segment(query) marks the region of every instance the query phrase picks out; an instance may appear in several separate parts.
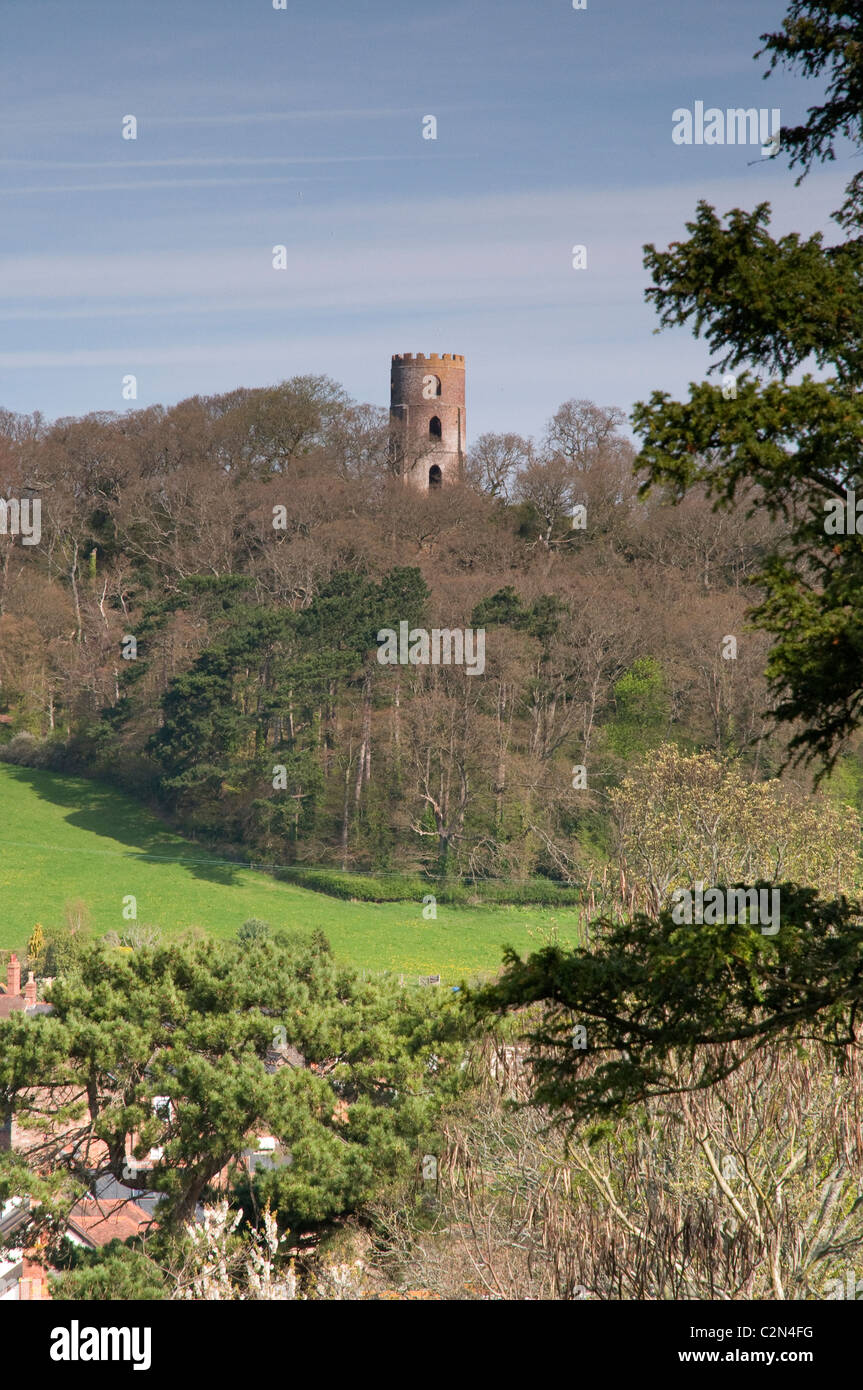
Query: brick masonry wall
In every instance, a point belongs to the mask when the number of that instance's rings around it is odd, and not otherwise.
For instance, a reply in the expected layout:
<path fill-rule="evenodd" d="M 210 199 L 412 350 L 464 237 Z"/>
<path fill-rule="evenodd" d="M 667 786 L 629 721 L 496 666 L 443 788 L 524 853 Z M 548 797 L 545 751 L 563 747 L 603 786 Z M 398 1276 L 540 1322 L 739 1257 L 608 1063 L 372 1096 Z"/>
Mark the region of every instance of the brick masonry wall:
<path fill-rule="evenodd" d="M 391 370 L 391 418 L 394 429 L 393 437 L 399 467 L 408 485 L 424 490 L 428 489 L 430 468 L 440 468 L 442 485 L 458 482 L 462 477 L 466 434 L 465 411 L 465 365 L 463 356 L 451 354 L 406 354 L 393 355 Z M 441 422 L 440 438 L 430 433 L 430 423 L 435 416 Z M 428 395 L 435 382 L 440 381 L 440 395 Z"/>

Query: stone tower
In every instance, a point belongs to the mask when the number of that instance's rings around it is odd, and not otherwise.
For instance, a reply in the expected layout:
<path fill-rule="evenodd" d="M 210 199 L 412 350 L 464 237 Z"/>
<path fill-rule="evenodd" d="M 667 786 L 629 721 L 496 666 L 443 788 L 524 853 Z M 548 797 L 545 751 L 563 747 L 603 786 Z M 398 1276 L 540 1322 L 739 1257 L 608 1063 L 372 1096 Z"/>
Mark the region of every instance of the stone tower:
<path fill-rule="evenodd" d="M 463 475 L 465 447 L 465 362 L 463 354 L 393 354 L 391 370 L 391 420 L 394 469 L 408 485 L 422 491 L 459 482 Z"/>

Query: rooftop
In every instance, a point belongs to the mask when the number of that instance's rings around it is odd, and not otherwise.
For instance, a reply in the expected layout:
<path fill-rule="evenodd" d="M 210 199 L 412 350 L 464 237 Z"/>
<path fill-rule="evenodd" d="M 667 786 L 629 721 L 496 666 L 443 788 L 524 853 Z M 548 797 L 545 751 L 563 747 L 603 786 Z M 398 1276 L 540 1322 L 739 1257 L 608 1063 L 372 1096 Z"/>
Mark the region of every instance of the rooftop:
<path fill-rule="evenodd" d="M 94 1248 L 105 1246 L 115 1239 L 123 1241 L 144 1233 L 153 1224 L 150 1215 L 132 1200 L 122 1199 L 106 1199 L 87 1196 L 77 1203 L 70 1211 L 67 1223 L 67 1231 L 72 1239 Z"/>

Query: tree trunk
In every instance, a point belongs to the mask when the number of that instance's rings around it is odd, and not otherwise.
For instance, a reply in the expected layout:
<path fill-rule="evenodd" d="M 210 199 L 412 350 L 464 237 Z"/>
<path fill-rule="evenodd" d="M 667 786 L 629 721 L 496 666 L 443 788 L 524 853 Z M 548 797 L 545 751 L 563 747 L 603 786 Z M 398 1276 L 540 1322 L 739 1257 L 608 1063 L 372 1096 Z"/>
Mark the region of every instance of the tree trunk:
<path fill-rule="evenodd" d="M 365 785 L 369 785 L 371 772 L 371 720 L 372 698 L 372 684 L 370 675 L 367 675 L 364 683 L 363 694 L 363 781 Z"/>
<path fill-rule="evenodd" d="M 80 604 L 77 580 L 78 560 L 79 545 L 77 539 L 74 543 L 72 562 L 70 570 L 70 578 L 74 602 L 76 621 L 76 640 L 79 644 L 82 640 L 82 624 Z"/>
<path fill-rule="evenodd" d="M 343 871 L 347 869 L 350 805 L 350 759 L 345 768 L 343 813 L 340 842 L 341 866 Z"/>

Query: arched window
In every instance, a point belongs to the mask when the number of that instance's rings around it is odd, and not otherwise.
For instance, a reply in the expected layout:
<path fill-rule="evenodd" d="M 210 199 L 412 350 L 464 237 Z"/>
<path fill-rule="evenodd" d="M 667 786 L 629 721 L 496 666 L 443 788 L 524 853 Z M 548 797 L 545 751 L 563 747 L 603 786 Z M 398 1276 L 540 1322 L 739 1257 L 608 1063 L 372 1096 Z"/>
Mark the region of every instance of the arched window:
<path fill-rule="evenodd" d="M 441 469 L 437 464 L 430 466 L 428 484 L 430 489 L 439 488 L 442 486 L 442 474 Z"/>
<path fill-rule="evenodd" d="M 424 378 L 424 395 L 428 398 L 441 396 L 441 381 L 439 377 L 431 375 Z"/>
<path fill-rule="evenodd" d="M 442 437 L 442 426 L 440 418 L 434 415 L 429 422 L 429 436 L 439 439 Z"/>

